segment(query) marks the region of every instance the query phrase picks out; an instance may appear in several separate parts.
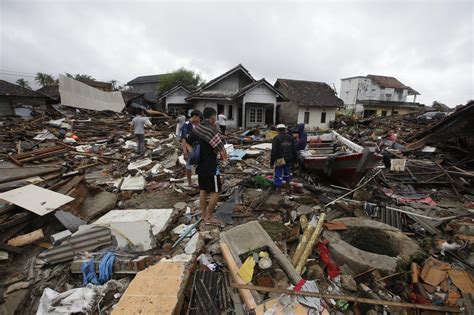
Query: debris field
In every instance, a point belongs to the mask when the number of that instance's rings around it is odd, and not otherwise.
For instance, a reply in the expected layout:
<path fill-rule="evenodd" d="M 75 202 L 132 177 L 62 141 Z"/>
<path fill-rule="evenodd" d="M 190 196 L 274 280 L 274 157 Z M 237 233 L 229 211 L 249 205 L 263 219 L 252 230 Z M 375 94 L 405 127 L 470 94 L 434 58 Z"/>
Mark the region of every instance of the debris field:
<path fill-rule="evenodd" d="M 230 130 L 224 137 L 229 160 L 221 166 L 222 189 L 216 209 L 216 215 L 226 226 L 205 225 L 199 213 L 199 189 L 187 184 L 184 158 L 175 131 L 177 122 L 166 114 L 150 110 L 153 126 L 145 135 L 146 154 L 136 155 L 137 142 L 129 129 L 131 114 L 64 107 L 38 106 L 30 119 L 13 116 L 0 117 L 0 314 L 399 314 L 474 313 L 474 105 L 472 101 L 436 123 L 419 124 L 414 114 L 367 118 L 341 116 L 332 122 L 332 131 L 308 132 L 308 148 L 300 155 L 299 167 L 280 193 L 273 187 L 270 163 L 271 142 L 276 133 L 269 128 L 260 128 L 258 138 L 250 137 L 252 130 Z"/>

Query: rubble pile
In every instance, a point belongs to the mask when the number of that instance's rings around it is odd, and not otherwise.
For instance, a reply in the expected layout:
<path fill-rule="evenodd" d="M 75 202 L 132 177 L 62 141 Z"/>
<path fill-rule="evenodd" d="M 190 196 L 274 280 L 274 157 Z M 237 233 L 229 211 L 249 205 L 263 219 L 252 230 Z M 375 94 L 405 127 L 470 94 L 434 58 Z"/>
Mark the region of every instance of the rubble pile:
<path fill-rule="evenodd" d="M 366 146 L 376 147 L 374 163 L 353 185 L 342 186 L 334 176 L 342 152 L 327 160 L 326 169 L 319 173 L 304 166 L 280 194 L 273 189 L 270 161 L 271 137 L 252 137 L 248 131 L 228 134 L 226 148 L 230 159 L 221 165 L 223 185 L 215 215 L 225 223 L 224 227 L 204 224 L 199 212 L 199 189 L 187 184 L 184 158 L 174 132 L 176 123 L 164 114 L 153 112 L 153 129 L 146 132 L 146 155 L 136 155 L 137 141 L 129 129 L 130 115 L 69 108 L 57 108 L 52 112 L 42 112 L 31 118 L 9 117 L 1 119 L 0 186 L 0 314 L 64 314 L 69 313 L 142 314 L 337 314 L 350 312 L 364 314 L 431 312 L 471 313 L 473 309 L 474 227 L 473 105 L 472 102 L 436 124 L 421 125 L 406 115 L 366 119 L 340 118 L 333 123 L 339 141 L 361 149 L 358 159 Z M 321 152 L 330 147 L 311 144 L 311 134 L 309 150 Z M 303 161 L 314 158 L 303 154 Z"/>

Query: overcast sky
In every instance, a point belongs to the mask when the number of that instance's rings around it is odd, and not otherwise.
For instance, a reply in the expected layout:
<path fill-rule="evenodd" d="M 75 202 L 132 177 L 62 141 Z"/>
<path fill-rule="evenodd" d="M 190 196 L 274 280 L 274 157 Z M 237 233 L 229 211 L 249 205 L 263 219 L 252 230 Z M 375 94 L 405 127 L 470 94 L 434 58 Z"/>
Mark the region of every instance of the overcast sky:
<path fill-rule="evenodd" d="M 60 73 L 85 73 L 104 81 L 115 79 L 124 83 L 140 75 L 164 73 L 183 66 L 199 71 L 207 81 L 242 62 L 256 79 L 264 77 L 273 84 L 276 78 L 300 79 L 326 82 L 340 90 L 340 78 L 361 75 L 373 74 L 393 76 L 421 93 L 417 100 L 428 105 L 437 100 L 453 106 L 474 98 L 473 33 L 473 5 L 471 1 L 315 1 L 311 3 L 266 1 L 262 2 L 211 2 L 189 1 L 185 2 L 129 1 L 42 1 L 0 0 L 0 78 L 14 82 L 19 76 L 5 74 L 19 71 L 31 83 L 35 72 L 46 72 L 56 76 Z"/>

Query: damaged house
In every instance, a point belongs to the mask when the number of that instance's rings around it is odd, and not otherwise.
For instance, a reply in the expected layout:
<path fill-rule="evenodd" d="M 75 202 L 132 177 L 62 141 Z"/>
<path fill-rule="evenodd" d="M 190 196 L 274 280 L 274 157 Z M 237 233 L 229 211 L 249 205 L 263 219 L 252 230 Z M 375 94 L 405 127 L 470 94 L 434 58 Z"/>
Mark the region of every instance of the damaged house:
<path fill-rule="evenodd" d="M 37 92 L 3 80 L 0 80 L 0 116 L 19 115 L 18 111 L 20 107 L 28 106 L 43 105 L 49 104 L 51 100 L 47 95 Z"/>
<path fill-rule="evenodd" d="M 178 85 L 161 94 L 158 101 L 161 105 L 164 111 L 173 115 L 177 115 L 183 111 L 188 111 L 193 108 L 193 104 L 186 101 L 186 99 L 189 95 L 192 92 L 180 85 Z"/>
<path fill-rule="evenodd" d="M 191 93 L 185 100 L 195 105 L 194 108 L 202 111 L 206 107 L 211 107 L 215 109 L 219 112 L 223 111 L 227 117 L 227 126 L 233 128 L 247 128 L 275 124 L 277 120 L 277 102 L 286 100 L 283 94 L 279 91 L 267 81 L 265 79 L 255 80 L 246 68 L 240 64 L 210 81 L 198 90 Z"/>
<path fill-rule="evenodd" d="M 343 106 L 342 100 L 337 97 L 336 93 L 328 84 L 321 82 L 284 79 L 276 79 L 275 88 L 282 92 L 289 101 L 279 104 L 280 118 L 281 122 L 288 125 L 295 125 L 298 123 L 305 123 L 306 127 L 310 129 L 323 128 L 321 129 L 329 128 L 329 123 L 335 119 L 337 109 Z"/>
<path fill-rule="evenodd" d="M 375 75 L 369 75 L 365 76 L 358 76 L 341 79 L 340 97 L 343 101 L 347 111 L 350 111 L 368 117 L 373 115 L 380 116 L 388 116 L 397 114 L 401 115 L 418 111 L 418 109 L 424 105 L 416 102 L 416 96 L 421 94 L 419 92 L 404 84 L 394 77 Z M 407 101 L 408 96 L 413 96 L 412 101 Z"/>
<path fill-rule="evenodd" d="M 144 98 L 145 102 L 152 105 L 152 109 L 157 110 L 162 110 L 157 101 L 160 93 L 159 88 L 160 80 L 165 74 L 156 74 L 158 75 L 153 75 L 139 76 L 130 81 L 126 85 L 130 88 L 129 92 L 142 93 Z"/>

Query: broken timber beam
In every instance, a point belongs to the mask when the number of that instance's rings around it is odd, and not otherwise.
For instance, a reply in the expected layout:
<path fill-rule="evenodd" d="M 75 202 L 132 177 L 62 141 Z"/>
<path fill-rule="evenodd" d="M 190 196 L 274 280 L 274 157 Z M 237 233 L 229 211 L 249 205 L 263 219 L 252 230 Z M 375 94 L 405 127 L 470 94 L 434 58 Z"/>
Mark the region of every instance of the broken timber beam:
<path fill-rule="evenodd" d="M 329 294 L 306 291 L 296 291 L 280 288 L 276 288 L 259 286 L 247 285 L 235 283 L 231 283 L 231 287 L 241 290 L 253 290 L 263 292 L 277 293 L 281 294 L 303 296 L 333 299 L 338 300 L 342 300 L 364 304 L 380 305 L 384 305 L 398 307 L 420 309 L 447 312 L 460 313 L 461 309 L 456 307 L 442 306 L 423 304 L 418 304 L 412 303 L 381 300 L 362 298 L 346 295 Z"/>

